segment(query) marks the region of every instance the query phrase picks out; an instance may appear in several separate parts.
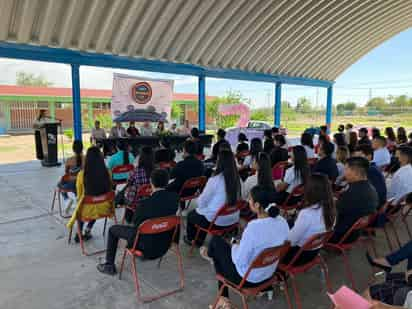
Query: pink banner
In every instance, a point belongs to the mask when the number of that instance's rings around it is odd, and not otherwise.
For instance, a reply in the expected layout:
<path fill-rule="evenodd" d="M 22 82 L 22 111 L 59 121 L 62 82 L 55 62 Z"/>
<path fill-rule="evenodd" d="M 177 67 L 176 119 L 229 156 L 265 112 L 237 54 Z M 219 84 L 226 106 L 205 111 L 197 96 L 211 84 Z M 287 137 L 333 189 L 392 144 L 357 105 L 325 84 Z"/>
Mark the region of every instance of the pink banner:
<path fill-rule="evenodd" d="M 219 113 L 223 115 L 224 116 L 234 115 L 238 115 L 240 116 L 239 120 L 237 124 L 238 127 L 246 127 L 250 119 L 250 110 L 249 106 L 243 103 L 238 103 L 240 104 L 223 104 L 219 105 Z"/>

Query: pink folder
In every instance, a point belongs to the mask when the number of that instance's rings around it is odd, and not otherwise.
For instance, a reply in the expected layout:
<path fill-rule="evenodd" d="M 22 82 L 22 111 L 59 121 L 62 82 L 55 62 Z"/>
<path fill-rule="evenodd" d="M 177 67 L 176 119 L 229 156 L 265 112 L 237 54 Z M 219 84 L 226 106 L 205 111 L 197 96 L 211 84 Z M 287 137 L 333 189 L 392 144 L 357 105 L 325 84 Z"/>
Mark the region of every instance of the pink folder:
<path fill-rule="evenodd" d="M 328 294 L 334 305 L 340 309 L 369 309 L 373 306 L 366 299 L 352 290 L 345 286 L 343 286 L 334 294 Z"/>

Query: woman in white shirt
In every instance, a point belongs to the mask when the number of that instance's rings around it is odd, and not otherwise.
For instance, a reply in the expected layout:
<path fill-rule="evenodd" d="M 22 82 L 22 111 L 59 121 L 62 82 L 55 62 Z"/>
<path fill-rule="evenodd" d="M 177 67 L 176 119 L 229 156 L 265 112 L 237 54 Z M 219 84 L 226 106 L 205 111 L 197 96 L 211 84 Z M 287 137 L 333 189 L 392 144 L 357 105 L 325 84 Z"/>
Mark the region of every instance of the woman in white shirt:
<path fill-rule="evenodd" d="M 284 177 L 282 182 L 276 186 L 276 197 L 274 198 L 274 202 L 279 205 L 286 201 L 289 195 L 294 189 L 300 185 L 306 184 L 306 181 L 310 174 L 310 168 L 308 164 L 306 153 L 304 147 L 299 145 L 293 147 L 291 159 L 293 163 L 293 166 L 287 169 Z"/>
<path fill-rule="evenodd" d="M 303 133 L 301 137 L 301 145 L 305 148 L 307 157 L 308 159 L 317 158 L 317 156 L 315 152 L 313 140 L 313 136 L 309 133 Z"/>
<path fill-rule="evenodd" d="M 337 162 L 336 164 L 338 171 L 338 176 L 336 179 L 335 183 L 336 185 L 341 187 L 346 185 L 346 183 L 344 177 L 344 169 L 346 162 L 350 155 L 348 147 L 344 146 L 339 146 L 336 153 L 336 158 Z"/>
<path fill-rule="evenodd" d="M 251 141 L 249 155 L 245 157 L 242 167 L 242 169 L 249 169 L 253 167 L 254 167 L 258 157 L 259 156 L 257 155 L 263 151 L 263 147 L 262 140 L 258 138 L 253 138 Z"/>
<path fill-rule="evenodd" d="M 274 206 L 270 207 L 266 188 L 259 186 L 255 186 L 250 193 L 249 204 L 250 210 L 257 214 L 257 219 L 250 221 L 246 227 L 238 244 L 229 245 L 222 237 L 216 236 L 212 238 L 208 248 L 202 247 L 200 251 L 202 257 L 214 263 L 216 273 L 220 274 L 235 284 L 239 284 L 254 260 L 260 253 L 266 249 L 283 245 L 287 239 L 289 228 L 286 220 L 279 215 L 279 209 Z M 272 277 L 277 268 L 277 263 L 266 267 L 252 270 L 249 275 L 245 283 L 244 287 L 253 287 Z M 228 298 L 228 292 L 226 288 L 221 295 Z"/>
<path fill-rule="evenodd" d="M 221 150 L 218 155 L 216 169 L 212 177 L 210 177 L 203 191 L 197 199 L 197 208 L 193 210 L 188 214 L 187 223 L 187 233 L 184 239 L 185 243 L 191 244 L 195 237 L 197 230 L 195 224 L 204 228 L 208 227 L 215 217 L 217 213 L 225 204 L 230 205 L 235 205 L 241 196 L 241 188 L 240 181 L 233 153 L 229 150 Z M 215 223 L 217 227 L 224 227 L 232 225 L 239 221 L 239 211 L 232 214 L 218 217 Z M 207 236 L 205 232 L 200 232 L 197 240 L 196 245 L 200 247 Z"/>
<path fill-rule="evenodd" d="M 303 207 L 299 212 L 298 216 L 292 228 L 289 233 L 288 239 L 291 243 L 291 247 L 286 255 L 282 260 L 282 264 L 288 264 L 295 256 L 310 238 L 317 234 L 332 230 L 335 220 L 336 212 L 331 184 L 327 176 L 322 174 L 314 174 L 309 178 L 305 188 L 304 203 Z M 298 260 L 293 265 L 302 265 L 309 262 L 318 255 L 320 247 L 316 250 L 308 251 L 304 251 Z"/>

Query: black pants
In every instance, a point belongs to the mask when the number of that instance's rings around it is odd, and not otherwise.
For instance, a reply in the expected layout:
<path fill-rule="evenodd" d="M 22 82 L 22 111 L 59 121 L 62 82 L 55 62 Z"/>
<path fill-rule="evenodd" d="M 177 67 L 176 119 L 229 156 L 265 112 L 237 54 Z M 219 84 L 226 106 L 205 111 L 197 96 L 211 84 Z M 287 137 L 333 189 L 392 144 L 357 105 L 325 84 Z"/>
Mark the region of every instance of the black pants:
<path fill-rule="evenodd" d="M 203 216 L 197 213 L 196 210 L 192 210 L 188 215 L 187 220 L 187 239 L 190 241 L 194 240 L 197 230 L 195 226 L 196 225 L 197 225 L 203 228 L 208 228 L 210 224 L 210 222 Z M 198 247 L 202 246 L 206 238 L 207 234 L 206 232 L 202 231 L 200 231 L 196 244 Z M 215 226 L 213 227 L 216 229 L 223 229 L 226 227 Z"/>
<path fill-rule="evenodd" d="M 93 227 L 96 221 L 97 220 L 91 220 L 93 221 L 89 221 L 87 224 L 86 228 L 89 230 L 91 230 Z M 79 227 L 80 225 L 80 230 L 83 231 L 84 222 L 80 221 L 78 221 Z"/>
<path fill-rule="evenodd" d="M 235 284 L 239 284 L 243 279 L 238 273 L 234 264 L 232 260 L 231 253 L 231 247 L 223 238 L 218 236 L 214 236 L 211 240 L 208 249 L 208 255 L 213 259 L 216 273 L 218 273 L 231 282 Z M 251 283 L 246 281 L 244 285 L 245 288 L 249 287 L 255 287 L 262 284 L 264 282 L 258 283 Z M 228 297 L 229 293 L 227 288 L 225 288 L 222 293 L 222 296 Z M 222 284 L 218 281 L 218 288 L 220 289 Z"/>
<path fill-rule="evenodd" d="M 319 251 L 320 250 L 314 250 L 310 251 L 303 251 L 299 258 L 294 262 L 293 266 L 300 266 L 310 262 L 318 255 Z M 299 251 L 302 248 L 298 246 L 292 246 L 288 251 L 286 255 L 282 258 L 281 263 L 285 265 L 288 265 L 293 259 Z"/>
<path fill-rule="evenodd" d="M 136 235 L 136 228 L 132 226 L 120 225 L 114 225 L 109 228 L 107 247 L 106 258 L 106 263 L 114 265 L 116 254 L 117 249 L 119 240 L 122 239 L 127 240 L 128 244 L 128 247 L 132 247 L 134 239 Z"/>

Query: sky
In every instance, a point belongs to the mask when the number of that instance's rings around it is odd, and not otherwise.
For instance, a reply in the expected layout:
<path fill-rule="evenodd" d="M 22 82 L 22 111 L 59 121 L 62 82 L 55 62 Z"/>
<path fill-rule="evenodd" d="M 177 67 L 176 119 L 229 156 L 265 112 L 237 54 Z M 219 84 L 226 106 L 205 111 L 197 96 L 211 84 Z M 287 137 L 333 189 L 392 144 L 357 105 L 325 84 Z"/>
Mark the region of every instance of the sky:
<path fill-rule="evenodd" d="M 371 51 L 360 59 L 338 77 L 334 89 L 334 104 L 351 101 L 364 105 L 371 96 L 406 95 L 412 96 L 412 28 L 392 38 Z M 112 89 L 112 72 L 117 72 L 142 77 L 174 79 L 174 92 L 185 93 L 197 93 L 197 77 L 190 76 L 123 70 L 89 67 L 81 67 L 81 88 Z M 16 73 L 22 71 L 43 75 L 57 87 L 71 87 L 70 67 L 68 65 L 16 60 L 0 58 L 0 84 L 14 84 Z M 272 107 L 274 99 L 273 92 L 273 85 L 269 83 L 264 83 L 206 78 L 206 89 L 207 95 L 220 96 L 224 95 L 229 91 L 239 91 L 246 100 L 250 100 L 252 107 Z M 307 97 L 316 105 L 326 105 L 326 90 L 323 88 L 283 85 L 282 100 L 287 100 L 294 105 L 299 97 Z"/>

